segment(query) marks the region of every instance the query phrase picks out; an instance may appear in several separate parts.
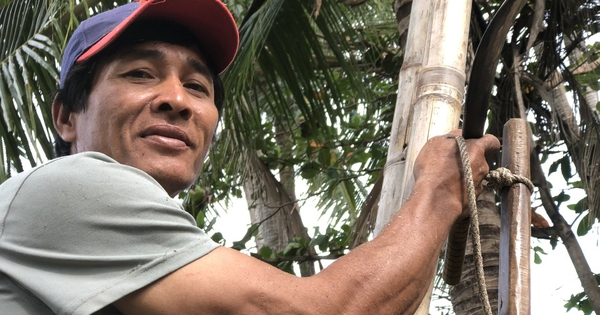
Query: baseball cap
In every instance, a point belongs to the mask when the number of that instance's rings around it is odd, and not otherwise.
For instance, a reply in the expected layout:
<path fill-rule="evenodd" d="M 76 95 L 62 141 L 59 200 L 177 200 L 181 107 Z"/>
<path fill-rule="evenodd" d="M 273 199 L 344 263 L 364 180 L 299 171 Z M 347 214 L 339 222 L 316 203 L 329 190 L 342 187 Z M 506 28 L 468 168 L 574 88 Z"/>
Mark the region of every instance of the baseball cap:
<path fill-rule="evenodd" d="M 211 64 L 211 68 L 220 74 L 232 63 L 238 48 L 239 38 L 237 27 L 233 17 L 225 5 L 219 0 L 138 0 L 98 14 L 82 22 L 73 34 L 66 47 L 61 66 L 60 81 L 60 86 L 63 87 L 69 69 L 75 64 L 86 60 L 100 52 L 107 47 L 135 21 L 156 19 L 173 21 L 185 27 L 196 36 L 203 49 L 203 53 Z"/>

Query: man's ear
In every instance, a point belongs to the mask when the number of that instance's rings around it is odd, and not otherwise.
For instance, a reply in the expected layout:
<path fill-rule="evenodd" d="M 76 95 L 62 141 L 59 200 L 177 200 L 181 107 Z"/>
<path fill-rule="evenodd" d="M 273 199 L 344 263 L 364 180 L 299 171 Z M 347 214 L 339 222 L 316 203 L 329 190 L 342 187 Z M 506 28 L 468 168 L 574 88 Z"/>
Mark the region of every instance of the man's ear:
<path fill-rule="evenodd" d="M 58 101 L 55 96 L 52 106 L 52 111 L 53 121 L 54 127 L 58 134 L 64 141 L 69 142 L 73 142 L 76 138 L 76 124 L 75 113 L 69 110 L 62 105 L 62 102 Z"/>

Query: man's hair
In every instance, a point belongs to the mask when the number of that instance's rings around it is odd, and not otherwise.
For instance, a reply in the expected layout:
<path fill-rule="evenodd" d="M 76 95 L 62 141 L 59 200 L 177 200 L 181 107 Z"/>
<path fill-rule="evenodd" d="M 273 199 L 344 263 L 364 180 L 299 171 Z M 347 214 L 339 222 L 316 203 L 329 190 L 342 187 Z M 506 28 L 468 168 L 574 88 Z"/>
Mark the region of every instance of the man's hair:
<path fill-rule="evenodd" d="M 150 41 L 157 41 L 187 47 L 196 47 L 202 53 L 203 49 L 194 35 L 184 27 L 174 22 L 153 20 L 135 22 L 109 46 L 95 56 L 83 62 L 74 64 L 68 72 L 62 88 L 57 91 L 56 98 L 66 109 L 72 112 L 86 111 L 88 97 L 98 70 L 98 65 L 103 59 L 110 58 L 118 49 Z M 211 60 L 205 60 L 210 71 L 214 87 L 214 99 L 220 118 L 225 95 L 222 81 L 212 66 Z M 55 152 L 57 157 L 70 155 L 71 143 L 64 140 L 55 132 Z"/>

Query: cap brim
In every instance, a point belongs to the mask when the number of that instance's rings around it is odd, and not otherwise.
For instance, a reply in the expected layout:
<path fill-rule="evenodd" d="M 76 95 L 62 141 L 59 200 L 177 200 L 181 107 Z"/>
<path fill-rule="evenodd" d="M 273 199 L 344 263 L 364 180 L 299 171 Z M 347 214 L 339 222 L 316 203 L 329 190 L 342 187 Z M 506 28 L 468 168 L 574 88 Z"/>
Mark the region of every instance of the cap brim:
<path fill-rule="evenodd" d="M 218 73 L 222 73 L 232 62 L 237 52 L 239 39 L 236 23 L 225 5 L 220 0 L 159 0 L 140 2 L 140 7 L 113 29 L 78 58 L 77 62 L 83 61 L 93 56 L 104 49 L 135 21 L 142 20 L 158 19 L 174 21 L 189 29 L 198 38 L 206 58 L 212 63 L 212 68 Z"/>

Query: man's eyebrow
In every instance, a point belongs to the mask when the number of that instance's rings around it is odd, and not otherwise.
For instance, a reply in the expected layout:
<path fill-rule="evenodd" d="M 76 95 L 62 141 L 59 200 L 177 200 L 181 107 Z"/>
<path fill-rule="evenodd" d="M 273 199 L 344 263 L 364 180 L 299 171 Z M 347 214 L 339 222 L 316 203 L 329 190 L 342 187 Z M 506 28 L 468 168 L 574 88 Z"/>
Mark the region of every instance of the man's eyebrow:
<path fill-rule="evenodd" d="M 126 60 L 152 59 L 159 60 L 163 60 L 166 58 L 166 54 L 160 50 L 156 49 L 149 49 L 133 48 L 122 53 L 120 57 Z M 186 61 L 187 65 L 195 70 L 195 71 L 209 79 L 210 82 L 213 83 L 212 74 L 209 68 L 203 63 L 197 59 L 192 57 L 187 57 Z"/>
<path fill-rule="evenodd" d="M 121 53 L 119 57 L 125 60 L 130 60 L 128 61 L 143 59 L 150 59 L 163 60 L 167 57 L 162 51 L 155 49 L 149 49 L 133 48 L 125 51 Z"/>

